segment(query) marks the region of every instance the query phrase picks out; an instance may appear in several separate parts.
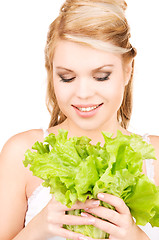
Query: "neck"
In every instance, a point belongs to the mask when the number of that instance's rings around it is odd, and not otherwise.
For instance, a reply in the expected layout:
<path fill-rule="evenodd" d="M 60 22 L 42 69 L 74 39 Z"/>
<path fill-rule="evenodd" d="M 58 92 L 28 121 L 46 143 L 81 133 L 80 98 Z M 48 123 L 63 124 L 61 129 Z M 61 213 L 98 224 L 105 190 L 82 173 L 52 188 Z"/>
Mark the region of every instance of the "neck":
<path fill-rule="evenodd" d="M 111 123 L 104 126 L 99 129 L 90 129 L 90 130 L 78 128 L 77 126 L 69 123 L 69 120 L 68 122 L 67 119 L 61 124 L 60 128 L 62 128 L 68 130 L 68 136 L 69 138 L 75 136 L 81 137 L 82 136 L 86 136 L 93 140 L 91 142 L 92 144 L 96 144 L 98 142 L 104 143 L 104 138 L 103 140 L 102 132 L 108 132 L 113 134 L 113 137 L 116 137 L 117 131 L 118 130 L 119 130 L 124 134 L 129 134 L 129 132 L 120 126 L 119 122 L 117 121 L 110 121 Z"/>

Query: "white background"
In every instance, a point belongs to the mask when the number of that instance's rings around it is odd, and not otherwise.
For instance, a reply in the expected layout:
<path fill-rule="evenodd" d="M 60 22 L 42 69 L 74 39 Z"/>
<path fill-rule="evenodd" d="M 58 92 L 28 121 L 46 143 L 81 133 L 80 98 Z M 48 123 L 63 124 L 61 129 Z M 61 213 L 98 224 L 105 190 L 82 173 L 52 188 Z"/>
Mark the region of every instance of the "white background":
<path fill-rule="evenodd" d="M 44 48 L 49 25 L 55 18 L 58 14 L 60 7 L 64 0 L 48 0 L 44 1 L 36 0 L 29 0 L 25 1 L 19 0 L 6 0 L 0 3 L 0 150 L 10 136 L 23 131 L 34 128 L 48 127 L 50 117 L 45 105 L 46 73 L 44 63 Z M 132 44 L 137 48 L 138 52 L 136 59 L 136 65 L 134 81 L 134 105 L 130 129 L 134 132 L 142 134 L 147 133 L 159 135 L 159 81 L 159 63 L 158 59 L 159 55 L 159 43 L 158 24 L 159 20 L 158 7 L 158 0 L 127 0 L 128 5 L 127 16 L 131 29 L 132 38 L 131 39 Z"/>

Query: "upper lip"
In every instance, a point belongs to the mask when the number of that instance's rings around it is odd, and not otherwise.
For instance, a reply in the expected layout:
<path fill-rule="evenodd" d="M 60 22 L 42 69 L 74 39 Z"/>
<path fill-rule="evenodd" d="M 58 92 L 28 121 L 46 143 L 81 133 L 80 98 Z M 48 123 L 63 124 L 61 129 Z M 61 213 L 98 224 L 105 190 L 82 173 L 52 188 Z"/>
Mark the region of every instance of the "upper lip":
<path fill-rule="evenodd" d="M 86 108 L 99 106 L 103 104 L 104 103 L 100 103 L 98 104 L 90 104 L 82 105 L 84 104 L 78 105 L 80 104 L 75 105 L 77 104 L 73 104 L 71 105 L 77 108 Z"/>

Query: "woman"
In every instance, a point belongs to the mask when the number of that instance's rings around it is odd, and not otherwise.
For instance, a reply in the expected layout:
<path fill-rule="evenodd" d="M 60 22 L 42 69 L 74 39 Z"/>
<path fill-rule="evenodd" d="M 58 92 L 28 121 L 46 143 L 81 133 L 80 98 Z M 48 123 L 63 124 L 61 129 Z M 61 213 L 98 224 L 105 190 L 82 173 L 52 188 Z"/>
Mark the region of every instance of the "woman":
<path fill-rule="evenodd" d="M 45 135 L 52 132 L 57 134 L 60 127 L 69 131 L 69 137 L 86 135 L 92 139 L 92 143 L 103 142 L 101 131 L 112 132 L 115 137 L 118 129 L 124 134 L 131 135 L 127 128 L 130 120 L 132 108 L 132 85 L 134 62 L 136 51 L 131 45 L 129 41 L 130 36 L 129 27 L 124 14 L 126 7 L 125 1 L 109 0 L 67 0 L 62 7 L 59 15 L 51 25 L 49 30 L 45 52 L 46 60 L 46 67 L 48 76 L 47 99 L 47 105 L 51 115 L 51 119 L 49 127 L 45 132 L 41 129 L 32 130 L 18 134 L 9 139 L 2 150 L 0 164 L 0 190 L 1 194 L 0 203 L 0 210 L 1 214 L 0 225 L 0 239 L 7 240 L 12 239 L 17 240 L 24 239 L 50 239 L 56 236 L 73 239 L 89 239 L 83 235 L 63 229 L 63 224 L 84 225 L 93 225 L 109 233 L 112 240 L 124 240 L 149 239 L 148 235 L 135 224 L 128 208 L 122 200 L 114 196 L 107 194 L 98 194 L 98 200 L 88 200 L 84 203 L 78 202 L 71 209 L 85 209 L 85 213 L 81 217 L 65 215 L 65 211 L 70 210 L 65 206 L 55 201 L 54 197 L 50 195 L 48 189 L 43 188 L 41 184 L 42 180 L 32 175 L 29 169 L 25 169 L 22 162 L 26 149 L 31 148 L 35 141 L 43 141 Z M 150 135 L 149 139 L 156 149 L 156 156 L 159 160 L 159 137 Z M 104 201 L 114 206 L 117 211 L 109 210 L 99 206 L 99 200 Z M 159 185 L 159 179 L 156 173 L 159 168 L 157 160 L 155 163 L 155 183 Z M 88 213 L 92 213 L 108 221 L 93 217 Z M 143 172 L 146 174 L 146 165 L 144 162 Z"/>

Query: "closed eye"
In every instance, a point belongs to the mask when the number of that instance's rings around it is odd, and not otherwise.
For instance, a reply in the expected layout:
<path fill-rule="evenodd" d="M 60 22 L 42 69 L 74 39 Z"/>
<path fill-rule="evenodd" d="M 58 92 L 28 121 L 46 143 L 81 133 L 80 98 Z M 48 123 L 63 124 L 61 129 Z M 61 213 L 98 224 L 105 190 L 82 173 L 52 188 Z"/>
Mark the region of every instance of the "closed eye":
<path fill-rule="evenodd" d="M 109 80 L 109 77 L 111 73 L 109 73 L 111 72 L 107 73 L 107 75 L 103 77 L 93 77 L 98 81 L 104 81 Z"/>
<path fill-rule="evenodd" d="M 75 78 L 76 77 L 68 78 L 63 78 L 63 77 L 59 75 L 59 77 L 62 79 L 59 81 L 66 82 L 70 82 L 74 80 Z"/>
<path fill-rule="evenodd" d="M 102 75 L 105 75 L 102 77 L 94 77 L 95 80 L 100 81 L 105 81 L 109 80 L 109 75 L 110 77 L 111 72 L 107 72 L 109 73 L 106 73 L 106 75 L 102 73 Z M 58 76 L 62 79 L 60 81 L 68 83 L 73 81 L 76 77 L 69 78 L 65 78 L 61 75 Z"/>

